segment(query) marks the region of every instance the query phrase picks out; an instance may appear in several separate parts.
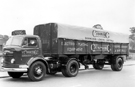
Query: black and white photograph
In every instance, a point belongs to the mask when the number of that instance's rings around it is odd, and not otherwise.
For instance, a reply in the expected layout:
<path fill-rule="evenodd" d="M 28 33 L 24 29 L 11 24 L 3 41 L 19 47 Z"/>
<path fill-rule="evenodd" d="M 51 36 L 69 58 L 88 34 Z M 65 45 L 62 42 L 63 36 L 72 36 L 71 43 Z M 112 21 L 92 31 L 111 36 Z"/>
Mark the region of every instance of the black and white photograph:
<path fill-rule="evenodd" d="M 135 22 L 135 0 L 0 0 L 0 87 L 135 87 Z"/>

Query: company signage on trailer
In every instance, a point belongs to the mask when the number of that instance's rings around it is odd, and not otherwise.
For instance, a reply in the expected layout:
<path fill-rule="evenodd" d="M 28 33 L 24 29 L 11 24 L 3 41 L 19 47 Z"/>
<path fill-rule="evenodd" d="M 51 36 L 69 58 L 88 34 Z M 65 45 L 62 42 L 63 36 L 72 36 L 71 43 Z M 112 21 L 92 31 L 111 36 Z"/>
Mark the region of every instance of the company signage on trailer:
<path fill-rule="evenodd" d="M 73 39 L 81 40 L 92 41 L 102 42 L 117 43 L 129 43 L 128 37 L 129 36 L 124 34 L 113 32 L 108 31 L 104 30 L 101 30 L 97 29 L 97 30 L 93 28 L 89 28 L 81 27 L 71 26 L 60 24 L 58 24 L 58 38 L 62 38 Z"/>
<path fill-rule="evenodd" d="M 65 39 L 64 41 L 64 39 L 60 39 L 59 42 L 59 53 L 68 54 L 125 54 L 129 51 L 127 51 L 128 48 L 128 44 L 126 43 L 120 43 L 122 44 L 118 43 L 116 44 L 105 42 L 99 43 L 99 42 L 83 41 L 73 40 L 69 39 Z"/>

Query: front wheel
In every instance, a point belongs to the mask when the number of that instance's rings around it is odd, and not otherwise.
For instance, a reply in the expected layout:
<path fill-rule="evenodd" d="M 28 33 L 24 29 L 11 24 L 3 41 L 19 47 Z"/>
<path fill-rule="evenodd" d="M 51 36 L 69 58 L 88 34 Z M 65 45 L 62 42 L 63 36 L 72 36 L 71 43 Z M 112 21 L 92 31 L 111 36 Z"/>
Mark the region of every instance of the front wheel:
<path fill-rule="evenodd" d="M 111 66 L 112 70 L 115 71 L 121 71 L 123 67 L 124 62 L 122 58 L 121 57 L 117 57 L 115 58 L 114 58 L 112 63 Z"/>
<path fill-rule="evenodd" d="M 62 68 L 62 74 L 66 77 L 74 77 L 78 74 L 79 68 L 78 62 L 75 60 L 71 60 L 71 62 L 70 60 L 66 66 Z"/>
<path fill-rule="evenodd" d="M 23 72 L 8 72 L 8 75 L 12 77 L 13 78 L 20 78 L 23 74 Z"/>
<path fill-rule="evenodd" d="M 29 80 L 35 81 L 39 81 L 43 79 L 46 73 L 46 67 L 44 63 L 40 61 L 36 61 L 38 62 L 34 62 L 30 67 L 28 71 L 28 77 L 31 79 Z"/>

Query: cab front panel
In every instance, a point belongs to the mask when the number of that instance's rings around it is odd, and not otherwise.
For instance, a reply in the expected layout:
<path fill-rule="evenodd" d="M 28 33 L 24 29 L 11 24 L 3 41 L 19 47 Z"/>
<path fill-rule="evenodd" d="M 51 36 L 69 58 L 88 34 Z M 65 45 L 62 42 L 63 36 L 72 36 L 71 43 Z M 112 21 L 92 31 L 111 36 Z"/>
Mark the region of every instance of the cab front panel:
<path fill-rule="evenodd" d="M 4 61 L 3 61 L 3 67 L 5 67 L 5 68 L 18 68 L 20 64 L 22 63 L 21 60 L 22 60 L 22 57 L 21 56 L 22 54 L 21 51 L 20 52 L 14 51 L 11 48 L 10 51 L 9 50 L 6 50 L 4 51 Z M 8 52 L 9 51 L 9 52 Z"/>

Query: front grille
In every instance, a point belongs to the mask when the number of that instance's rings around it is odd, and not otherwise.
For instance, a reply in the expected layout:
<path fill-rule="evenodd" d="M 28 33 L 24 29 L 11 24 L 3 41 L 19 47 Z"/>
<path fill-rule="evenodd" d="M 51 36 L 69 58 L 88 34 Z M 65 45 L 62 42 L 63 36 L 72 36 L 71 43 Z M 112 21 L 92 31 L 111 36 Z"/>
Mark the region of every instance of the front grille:
<path fill-rule="evenodd" d="M 4 60 L 3 65 L 2 67 L 7 68 L 19 68 L 19 65 L 17 64 L 12 64 L 9 62 L 5 61 Z"/>
<path fill-rule="evenodd" d="M 11 54 L 5 54 L 4 56 L 3 67 L 8 68 L 18 68 L 19 66 L 19 65 L 15 63 L 13 64 L 11 64 L 11 59 L 14 58 L 15 58 L 13 53 Z"/>
<path fill-rule="evenodd" d="M 3 67 L 8 68 L 18 68 L 21 63 L 21 54 L 22 56 L 21 51 L 15 51 L 14 48 L 7 48 L 3 50 L 4 52 L 4 56 L 3 54 L 4 59 L 3 63 Z M 14 57 L 15 61 L 12 65 L 11 60 L 12 59 L 13 59 Z"/>
<path fill-rule="evenodd" d="M 12 58 L 14 58 L 13 54 L 4 54 L 4 58 L 5 62 L 10 62 Z"/>

